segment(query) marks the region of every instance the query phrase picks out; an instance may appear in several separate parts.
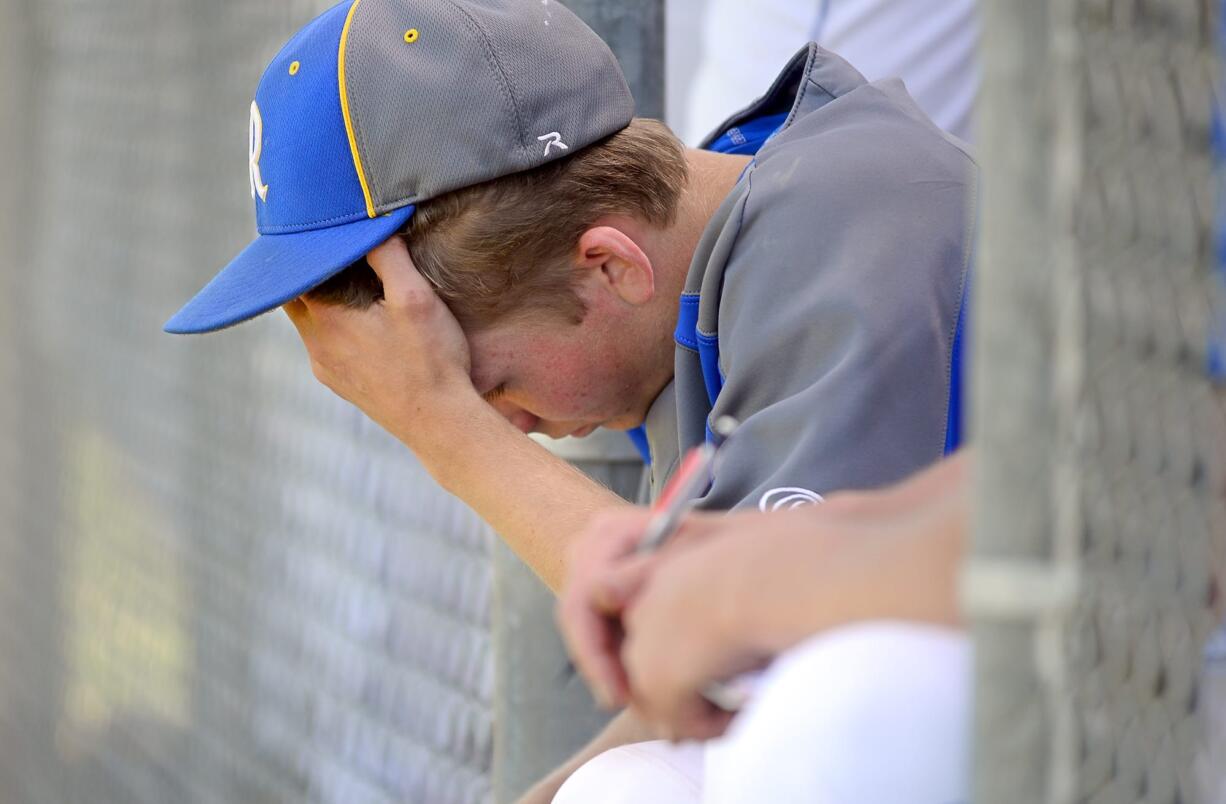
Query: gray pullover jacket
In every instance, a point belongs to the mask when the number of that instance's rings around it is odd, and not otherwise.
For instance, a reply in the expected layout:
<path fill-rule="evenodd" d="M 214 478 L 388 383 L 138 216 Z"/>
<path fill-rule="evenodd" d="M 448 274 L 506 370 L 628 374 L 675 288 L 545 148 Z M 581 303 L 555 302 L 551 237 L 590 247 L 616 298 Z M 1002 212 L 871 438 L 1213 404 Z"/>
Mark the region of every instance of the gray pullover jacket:
<path fill-rule="evenodd" d="M 676 467 L 679 455 L 708 436 L 710 423 L 726 413 L 742 424 L 725 449 L 712 487 L 700 505 L 705 508 L 784 508 L 841 489 L 873 488 L 894 482 L 942 457 L 946 443 L 955 334 L 962 311 L 974 226 L 976 170 L 963 145 L 931 124 L 897 80 L 869 83 L 842 59 L 812 43 L 794 57 L 764 97 L 733 117 L 713 135 L 736 140 L 739 129 L 773 115 L 782 120 L 707 226 L 688 272 L 677 333 L 674 382 L 655 400 L 646 420 L 653 497 Z"/>

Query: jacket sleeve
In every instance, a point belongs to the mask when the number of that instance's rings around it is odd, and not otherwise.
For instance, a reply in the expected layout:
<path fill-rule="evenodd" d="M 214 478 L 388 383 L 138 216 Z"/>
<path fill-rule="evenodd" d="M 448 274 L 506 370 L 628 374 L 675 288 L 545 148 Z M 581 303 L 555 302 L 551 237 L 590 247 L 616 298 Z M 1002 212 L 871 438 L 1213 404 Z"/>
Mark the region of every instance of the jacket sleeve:
<path fill-rule="evenodd" d="M 740 226 L 724 272 L 715 332 L 705 332 L 700 318 L 699 337 L 719 339 L 719 367 L 725 381 L 708 422 L 726 414 L 735 417 L 741 425 L 724 449 L 713 486 L 700 507 L 719 509 L 738 507 L 785 508 L 842 489 L 867 489 L 892 483 L 940 458 L 944 450 L 953 341 L 961 306 L 971 244 L 975 168 L 964 153 L 936 137 L 903 147 L 911 130 L 904 122 L 896 130 L 885 124 L 827 136 L 827 157 L 815 168 L 805 170 L 814 153 L 780 146 L 748 175 L 749 187 L 734 215 Z"/>

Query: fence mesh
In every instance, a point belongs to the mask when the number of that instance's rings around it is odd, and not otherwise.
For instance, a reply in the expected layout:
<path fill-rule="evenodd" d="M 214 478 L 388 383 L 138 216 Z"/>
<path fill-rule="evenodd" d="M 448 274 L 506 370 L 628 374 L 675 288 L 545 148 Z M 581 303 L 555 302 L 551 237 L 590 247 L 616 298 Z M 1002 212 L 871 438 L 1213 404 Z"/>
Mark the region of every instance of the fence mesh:
<path fill-rule="evenodd" d="M 5 347 L 0 369 L 0 726 L 0 798 L 6 802 L 329 801 L 481 802 L 490 798 L 493 667 L 489 624 L 491 535 L 475 516 L 437 489 L 408 453 L 312 380 L 293 330 L 277 316 L 210 338 L 180 339 L 160 334 L 161 322 L 251 237 L 250 202 L 243 173 L 246 109 L 259 71 L 291 32 L 331 3 L 325 0 L 71 2 L 67 0 L 2 0 L 0 22 L 6 52 L 3 172 L 6 219 L 0 276 Z"/>
<path fill-rule="evenodd" d="M 262 801 L 484 801 L 490 797 L 493 673 L 489 621 L 491 535 L 472 514 L 438 491 L 405 451 L 311 381 L 292 331 L 275 317 L 204 340 L 161 337 L 160 322 L 250 237 L 249 200 L 230 167 L 244 158 L 246 108 L 255 75 L 279 44 L 328 0 L 249 0 L 245 2 L 0 0 L 0 102 L 0 166 L 0 563 L 0 798 L 19 802 Z M 1212 261 L 1210 118 L 1219 9 L 1212 0 L 992 0 L 986 4 L 983 101 L 984 245 L 976 279 L 975 362 L 979 482 L 975 556 L 967 570 L 967 595 L 978 649 L 976 801 L 1226 801 L 1226 670 L 1204 655 L 1214 624 L 1211 572 L 1226 565 L 1226 413 L 1205 372 Z"/>
<path fill-rule="evenodd" d="M 1052 0 L 1024 4 L 989 2 L 985 27 L 984 154 L 988 185 L 978 303 L 977 420 L 981 451 L 975 556 L 966 573 L 977 653 L 976 801 L 1155 802 L 1226 801 L 1225 673 L 1206 646 L 1222 616 L 1214 610 L 1213 571 L 1226 568 L 1226 408 L 1206 373 L 1213 267 L 1210 119 L 1216 74 L 1217 3 L 1206 0 Z"/>

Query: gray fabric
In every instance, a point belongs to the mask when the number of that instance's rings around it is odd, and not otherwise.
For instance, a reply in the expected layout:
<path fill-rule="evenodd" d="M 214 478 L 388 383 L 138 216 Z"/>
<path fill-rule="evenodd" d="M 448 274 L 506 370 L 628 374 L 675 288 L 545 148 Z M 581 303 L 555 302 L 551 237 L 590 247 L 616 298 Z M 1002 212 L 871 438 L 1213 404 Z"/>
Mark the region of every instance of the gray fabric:
<path fill-rule="evenodd" d="M 556 600 L 534 573 L 501 541 L 494 546 L 493 629 L 496 661 L 493 781 L 494 802 L 510 802 L 572 754 L 607 720 L 608 714 L 597 709 L 579 675 L 560 672 L 567 663 L 566 650 L 553 625 Z M 638 115 L 655 118 L 663 117 L 664 0 L 567 0 L 569 7 L 600 35 L 617 57 L 635 99 Z M 601 483 L 630 499 L 637 499 L 645 474 L 637 452 L 622 433 L 607 432 L 582 439 L 552 442 L 552 450 Z"/>
<path fill-rule="evenodd" d="M 680 458 L 680 447 L 677 431 L 676 380 L 664 387 L 649 409 L 644 425 L 647 433 L 651 460 L 648 467 L 647 476 L 651 499 L 656 499 L 668 478 L 676 468 Z"/>
<path fill-rule="evenodd" d="M 456 189 L 535 167 L 570 154 L 625 127 L 634 115 L 634 102 L 616 60 L 606 44 L 578 18 L 554 0 L 361 0 L 352 20 L 345 55 L 350 115 L 375 208 L 382 213 Z M 419 32 L 416 41 L 406 44 L 403 34 L 413 28 Z M 561 146 L 538 138 L 557 133 Z"/>
<path fill-rule="evenodd" d="M 727 414 L 741 421 L 702 507 L 720 509 L 746 505 L 785 506 L 809 496 L 776 489 L 801 489 L 823 495 L 839 489 L 880 487 L 940 458 L 944 449 L 952 346 L 968 264 L 976 170 L 965 152 L 925 118 L 896 80 L 869 84 L 840 58 L 812 44 L 794 58 L 769 94 L 727 124 L 792 109 L 783 129 L 767 142 L 705 230 L 686 280 L 685 293 L 701 293 L 698 333 L 720 338 L 720 370 L 726 381 L 713 409 L 709 402 L 697 352 L 679 344 L 675 372 L 676 432 L 651 424 L 664 418 L 653 409 L 647 420 L 653 455 L 670 456 L 703 440 L 708 422 Z M 655 478 L 657 491 L 670 472 L 662 468 Z"/>

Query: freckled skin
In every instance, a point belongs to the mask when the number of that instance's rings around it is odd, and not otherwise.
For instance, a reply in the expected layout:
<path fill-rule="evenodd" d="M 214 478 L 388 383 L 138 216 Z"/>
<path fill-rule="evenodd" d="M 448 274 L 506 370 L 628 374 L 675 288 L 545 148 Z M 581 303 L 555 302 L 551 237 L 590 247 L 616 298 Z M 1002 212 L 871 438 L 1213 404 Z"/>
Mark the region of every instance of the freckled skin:
<path fill-rule="evenodd" d="M 547 318 L 502 322 L 469 335 L 474 386 L 484 394 L 503 384 L 506 390 L 489 403 L 520 429 L 558 437 L 577 433 L 584 436 L 598 425 L 624 430 L 640 425 L 649 406 L 671 374 L 671 358 L 667 367 L 662 366 L 661 350 L 649 347 L 660 340 L 659 326 L 652 326 L 644 313 L 636 310 L 591 310 L 581 325 Z M 671 356 L 671 345 L 663 355 Z"/>
<path fill-rule="evenodd" d="M 747 166 L 750 157 L 688 151 L 687 156 L 691 172 L 673 224 L 660 229 L 631 216 L 611 215 L 598 220 L 579 240 L 574 268 L 583 272 L 576 284 L 587 311 L 581 324 L 529 313 L 465 333 L 470 347 L 472 383 L 495 409 L 521 430 L 555 436 L 586 435 L 598 426 L 627 430 L 642 424 L 650 406 L 673 376 L 677 304 L 694 250 L 705 226 Z M 506 389 L 495 397 L 488 393 L 502 386 Z"/>

